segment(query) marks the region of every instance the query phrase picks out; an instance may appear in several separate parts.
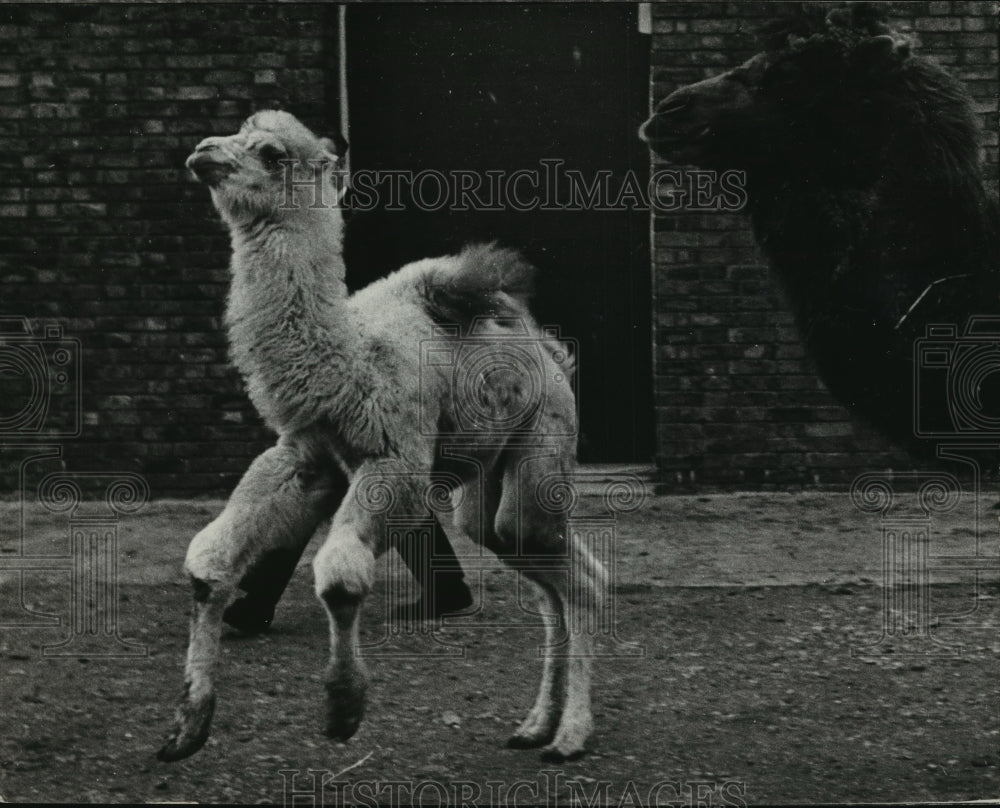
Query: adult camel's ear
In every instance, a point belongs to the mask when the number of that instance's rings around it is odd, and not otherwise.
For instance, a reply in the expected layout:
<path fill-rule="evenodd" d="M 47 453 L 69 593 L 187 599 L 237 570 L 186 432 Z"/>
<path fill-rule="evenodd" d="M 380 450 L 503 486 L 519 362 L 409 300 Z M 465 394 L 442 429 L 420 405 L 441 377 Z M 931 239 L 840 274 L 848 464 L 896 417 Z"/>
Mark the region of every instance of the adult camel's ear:
<path fill-rule="evenodd" d="M 862 68 L 880 67 L 891 60 L 904 61 L 910 54 L 910 42 L 906 37 L 883 34 L 865 40 L 856 45 L 851 56 L 855 65 Z"/>

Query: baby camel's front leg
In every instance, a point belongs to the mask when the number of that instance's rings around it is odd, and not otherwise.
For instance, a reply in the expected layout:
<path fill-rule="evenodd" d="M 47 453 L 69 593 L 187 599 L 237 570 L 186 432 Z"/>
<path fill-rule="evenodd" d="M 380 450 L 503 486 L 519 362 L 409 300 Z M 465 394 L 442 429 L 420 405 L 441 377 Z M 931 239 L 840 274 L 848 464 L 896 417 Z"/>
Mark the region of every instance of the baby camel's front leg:
<path fill-rule="evenodd" d="M 326 677 L 327 705 L 326 734 L 335 740 L 346 741 L 355 733 L 362 720 L 365 708 L 368 674 L 358 655 L 358 633 L 360 609 L 365 597 L 370 591 L 374 579 L 375 557 L 370 536 L 360 534 L 356 524 L 342 522 L 338 513 L 327 539 L 314 559 L 315 591 L 329 614 L 331 653 Z"/>
<path fill-rule="evenodd" d="M 280 547 L 297 546 L 306 540 L 337 504 L 340 492 L 304 453 L 293 445 L 280 443 L 256 459 L 237 487 L 223 512 L 193 539 L 186 555 L 185 569 L 193 584 L 193 603 L 184 687 L 171 735 L 158 753 L 159 760 L 177 761 L 198 751 L 208 738 L 215 702 L 213 672 L 218 657 L 223 612 L 235 593 L 237 584 L 248 568 L 266 552 Z"/>
<path fill-rule="evenodd" d="M 386 518 L 388 509 L 395 505 L 403 512 L 411 512 L 427 479 L 426 474 L 399 470 L 398 466 L 385 462 L 373 462 L 362 467 L 355 475 L 342 505 L 333 519 L 329 536 L 314 558 L 314 568 L 316 592 L 327 611 L 330 625 L 331 653 L 326 679 L 327 699 L 326 735 L 336 740 L 346 741 L 357 731 L 364 713 L 368 678 L 366 669 L 359 657 L 358 630 L 361 605 L 373 585 L 376 556 L 386 548 Z"/>

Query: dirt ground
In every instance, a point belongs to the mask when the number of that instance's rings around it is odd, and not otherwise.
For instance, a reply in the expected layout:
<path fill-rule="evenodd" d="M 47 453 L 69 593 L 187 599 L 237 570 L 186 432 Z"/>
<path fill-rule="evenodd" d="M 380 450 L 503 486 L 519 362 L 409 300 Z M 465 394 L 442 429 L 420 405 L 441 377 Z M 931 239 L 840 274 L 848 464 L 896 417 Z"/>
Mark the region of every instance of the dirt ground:
<path fill-rule="evenodd" d="M 225 635 L 213 735 L 202 752 L 180 763 L 162 764 L 153 757 L 169 728 L 181 683 L 189 594 L 179 570 L 185 543 L 221 506 L 215 503 L 157 503 L 120 524 L 119 635 L 146 647 L 144 655 L 118 658 L 41 656 L 40 649 L 67 636 L 66 626 L 15 628 L 13 575 L 0 573 L 0 795 L 7 802 L 290 802 L 363 803 L 571 804 L 632 805 L 971 800 L 1000 796 L 1000 607 L 996 573 L 935 573 L 924 594 L 932 621 L 926 635 L 884 635 L 891 591 L 881 588 L 881 524 L 837 494 L 742 494 L 705 497 L 657 497 L 617 523 L 615 631 L 598 642 L 608 657 L 595 660 L 595 732 L 586 758 L 559 765 L 541 763 L 536 752 L 506 749 L 503 742 L 529 708 L 540 675 L 538 618 L 520 609 L 513 575 L 487 566 L 469 575 L 481 590 L 481 612 L 445 628 L 392 636 L 385 629 L 386 587 L 382 586 L 366 609 L 362 632 L 373 677 L 368 715 L 356 736 L 341 746 L 321 734 L 327 628 L 307 569 L 299 569 L 271 632 L 258 638 Z M 933 522 L 932 556 L 996 551 L 996 513 L 983 506 L 979 535 L 971 527 L 975 514 L 959 509 Z M 36 612 L 68 615 L 70 595 L 65 574 L 25 573 L 24 602 Z M 26 515 L 24 551 L 55 554 L 66 524 Z M 4 524 L 17 519 L 11 504 Z"/>

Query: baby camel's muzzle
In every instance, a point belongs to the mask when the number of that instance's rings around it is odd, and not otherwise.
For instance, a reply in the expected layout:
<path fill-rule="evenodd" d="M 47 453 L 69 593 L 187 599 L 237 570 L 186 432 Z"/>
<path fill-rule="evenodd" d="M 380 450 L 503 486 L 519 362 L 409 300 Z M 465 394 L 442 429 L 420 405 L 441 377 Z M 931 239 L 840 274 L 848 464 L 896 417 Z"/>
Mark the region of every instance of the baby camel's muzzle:
<path fill-rule="evenodd" d="M 185 165 L 200 181 L 210 186 L 214 187 L 233 172 L 237 166 L 236 161 L 223 145 L 224 138 L 207 138 L 197 145 L 194 152 L 187 159 Z"/>

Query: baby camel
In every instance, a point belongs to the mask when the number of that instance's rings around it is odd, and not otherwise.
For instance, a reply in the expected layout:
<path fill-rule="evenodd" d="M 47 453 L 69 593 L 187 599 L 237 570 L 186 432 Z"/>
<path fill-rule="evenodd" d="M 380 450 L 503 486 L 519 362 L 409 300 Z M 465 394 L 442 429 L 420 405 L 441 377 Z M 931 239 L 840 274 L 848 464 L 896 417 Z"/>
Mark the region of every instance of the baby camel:
<path fill-rule="evenodd" d="M 527 311 L 533 271 L 516 253 L 490 245 L 469 247 L 458 255 L 418 261 L 348 297 L 341 251 L 342 218 L 337 203 L 338 168 L 330 140 L 320 139 L 286 111 L 262 111 L 249 118 L 235 136 L 205 138 L 188 159 L 187 165 L 206 186 L 232 237 L 232 281 L 226 318 L 233 360 L 245 380 L 251 400 L 280 440 L 252 463 L 222 514 L 193 538 L 184 564 L 193 586 L 193 606 L 184 687 L 173 732 L 158 757 L 173 761 L 195 753 L 206 741 L 214 707 L 213 669 L 218 656 L 223 613 L 245 571 L 268 550 L 299 546 L 332 514 L 329 532 L 314 561 L 315 589 L 329 615 L 331 654 L 327 677 L 326 734 L 342 742 L 354 735 L 362 719 L 368 676 L 358 654 L 358 611 L 373 582 L 376 556 L 385 550 L 386 509 L 371 506 L 380 496 L 395 503 L 396 513 L 422 513 L 430 483 L 450 482 L 456 527 L 498 554 L 540 587 L 549 618 L 542 681 L 534 706 L 508 743 L 517 747 L 542 747 L 545 759 L 560 760 L 580 755 L 591 729 L 589 627 L 594 625 L 605 573 L 599 563 L 568 533 L 566 516 L 543 492 L 565 482 L 575 460 L 576 413 L 563 346 L 540 329 Z M 329 478 L 335 462 L 352 481 L 342 503 Z M 421 360 L 429 339 L 444 361 Z"/>

